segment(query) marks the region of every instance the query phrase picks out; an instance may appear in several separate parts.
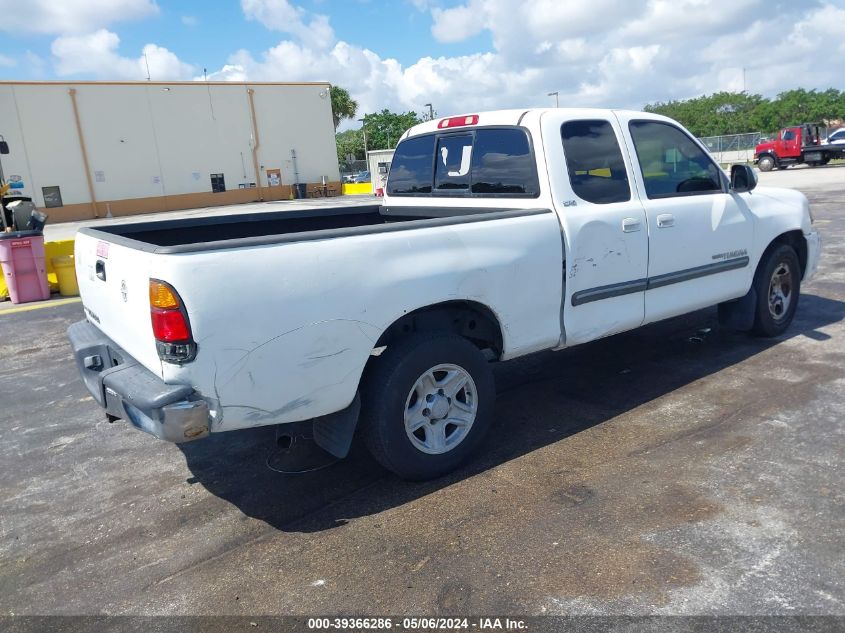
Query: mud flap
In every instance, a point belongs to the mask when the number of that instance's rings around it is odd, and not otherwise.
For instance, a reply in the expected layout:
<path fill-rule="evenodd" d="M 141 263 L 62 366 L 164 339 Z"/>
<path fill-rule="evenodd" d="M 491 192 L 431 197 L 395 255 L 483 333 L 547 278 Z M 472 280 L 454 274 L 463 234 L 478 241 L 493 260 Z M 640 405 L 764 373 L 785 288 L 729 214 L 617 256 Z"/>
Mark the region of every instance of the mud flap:
<path fill-rule="evenodd" d="M 361 407 L 360 394 L 356 394 L 355 399 L 346 409 L 329 415 L 318 417 L 313 420 L 313 438 L 317 445 L 337 458 L 345 458 L 349 452 Z"/>
<path fill-rule="evenodd" d="M 748 293 L 739 299 L 733 301 L 722 303 L 718 305 L 718 316 L 720 325 L 740 331 L 748 331 L 753 328 L 757 301 L 756 289 L 752 286 Z"/>

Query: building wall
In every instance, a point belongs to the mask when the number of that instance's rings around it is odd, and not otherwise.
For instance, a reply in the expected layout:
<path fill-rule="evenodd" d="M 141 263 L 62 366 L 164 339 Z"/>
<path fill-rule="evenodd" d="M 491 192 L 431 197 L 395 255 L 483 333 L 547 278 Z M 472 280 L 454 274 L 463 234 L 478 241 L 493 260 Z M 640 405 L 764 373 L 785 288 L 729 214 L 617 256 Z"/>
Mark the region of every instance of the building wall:
<path fill-rule="evenodd" d="M 16 190 L 32 197 L 39 208 L 45 206 L 42 186 L 60 186 L 63 207 L 48 209 L 52 221 L 145 212 L 288 197 L 294 181 L 319 184 L 324 176 L 331 184 L 339 181 L 328 84 L 257 84 L 192 82 L 176 83 L 141 82 L 127 83 L 91 82 L 64 83 L 0 82 L 0 131 L 10 145 L 10 154 L 1 157 L 6 177 L 19 176 L 25 187 Z M 81 132 L 84 140 L 97 206 L 92 205 L 70 91 L 74 89 Z M 212 193 L 210 175 L 224 173 L 226 193 Z M 252 151 L 255 140 L 250 90 L 258 129 L 257 176 Z M 266 170 L 281 170 L 281 186 L 270 187 Z M 290 150 L 296 151 L 296 174 Z"/>
<path fill-rule="evenodd" d="M 379 168 L 379 163 L 388 163 L 388 172 L 389 170 L 389 165 L 392 161 L 394 153 L 394 149 L 388 149 L 384 150 L 375 150 L 369 151 L 367 156 L 368 166 L 371 176 L 371 180 L 373 187 L 373 191 L 385 187 L 387 178 L 387 173 L 380 173 Z"/>

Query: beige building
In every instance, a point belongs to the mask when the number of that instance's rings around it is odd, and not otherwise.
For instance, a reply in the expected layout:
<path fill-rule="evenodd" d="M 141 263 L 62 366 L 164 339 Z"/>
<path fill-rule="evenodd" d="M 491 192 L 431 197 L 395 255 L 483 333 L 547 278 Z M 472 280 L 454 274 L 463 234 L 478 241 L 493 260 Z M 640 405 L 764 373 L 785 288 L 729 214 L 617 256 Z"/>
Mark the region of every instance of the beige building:
<path fill-rule="evenodd" d="M 311 190 L 325 183 L 337 192 L 340 188 L 328 83 L 141 82 L 8 82 L 0 82 L 0 133 L 9 144 L 10 153 L 1 157 L 4 174 L 14 193 L 29 196 L 50 215 L 50 222 L 247 202 L 290 198 L 293 183 L 306 183 Z"/>
<path fill-rule="evenodd" d="M 393 149 L 384 149 L 382 150 L 372 150 L 367 152 L 367 164 L 370 173 L 374 193 L 379 189 L 384 190 L 395 150 Z"/>

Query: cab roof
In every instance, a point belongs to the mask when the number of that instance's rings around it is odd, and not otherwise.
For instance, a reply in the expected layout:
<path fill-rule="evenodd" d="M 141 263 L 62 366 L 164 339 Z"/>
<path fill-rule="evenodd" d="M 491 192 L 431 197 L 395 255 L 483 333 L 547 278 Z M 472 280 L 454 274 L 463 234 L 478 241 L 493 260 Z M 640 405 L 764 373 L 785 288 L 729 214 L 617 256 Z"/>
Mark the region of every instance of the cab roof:
<path fill-rule="evenodd" d="M 587 113 L 593 114 L 597 117 L 609 118 L 616 112 L 629 112 L 624 110 L 593 108 L 523 108 L 460 114 L 438 118 L 415 125 L 402 136 L 400 140 L 413 136 L 440 131 L 446 129 L 457 129 L 462 127 L 473 128 L 489 126 L 506 125 L 510 126 L 517 125 L 528 115 L 534 115 L 535 120 L 545 113 L 552 112 L 566 116 L 568 114 L 575 118 L 582 118 Z M 639 113 L 649 117 L 664 118 L 650 113 Z"/>

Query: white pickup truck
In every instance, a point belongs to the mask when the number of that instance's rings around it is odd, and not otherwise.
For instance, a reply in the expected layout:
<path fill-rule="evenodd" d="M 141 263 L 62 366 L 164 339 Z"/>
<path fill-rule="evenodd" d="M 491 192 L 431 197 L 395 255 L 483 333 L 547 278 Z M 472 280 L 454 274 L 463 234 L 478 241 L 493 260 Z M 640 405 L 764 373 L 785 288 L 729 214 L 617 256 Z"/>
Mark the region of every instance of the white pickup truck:
<path fill-rule="evenodd" d="M 112 420 L 120 418 L 158 437 L 178 443 L 245 427 L 312 421 L 316 443 L 337 456 L 345 456 L 356 428 L 378 461 L 403 478 L 436 477 L 455 468 L 478 447 L 496 412 L 491 364 L 547 349 L 562 349 L 716 304 L 724 325 L 776 337 L 789 326 L 798 304 L 800 284 L 815 272 L 821 244 L 805 196 L 797 191 L 759 187 L 750 167 L 734 165 L 728 178 L 697 140 L 671 119 L 641 112 L 583 109 L 535 109 L 480 113 L 427 122 L 410 129 L 397 145 L 382 206 L 200 218 L 81 229 L 76 239 L 76 267 L 86 318 L 68 330 L 84 382 Z"/>

